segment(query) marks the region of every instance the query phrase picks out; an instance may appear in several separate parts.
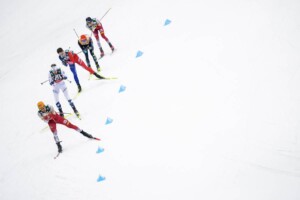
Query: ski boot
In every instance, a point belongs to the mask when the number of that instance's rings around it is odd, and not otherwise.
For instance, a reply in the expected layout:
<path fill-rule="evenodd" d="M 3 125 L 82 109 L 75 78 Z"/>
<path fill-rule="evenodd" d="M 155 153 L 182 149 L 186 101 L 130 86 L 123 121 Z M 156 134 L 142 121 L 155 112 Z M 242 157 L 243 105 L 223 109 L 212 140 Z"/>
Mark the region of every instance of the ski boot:
<path fill-rule="evenodd" d="M 100 75 L 95 72 L 94 74 L 97 78 L 101 79 L 105 79 L 106 78 Z"/>
<path fill-rule="evenodd" d="M 100 72 L 101 70 L 98 62 L 96 62 L 97 71 Z"/>
<path fill-rule="evenodd" d="M 59 115 L 62 117 L 64 117 L 64 114 L 61 108 L 59 110 Z"/>
<path fill-rule="evenodd" d="M 81 85 L 78 85 L 78 92 L 79 94 L 82 90 Z"/>
<path fill-rule="evenodd" d="M 61 143 L 61 141 L 56 143 L 58 148 L 58 153 L 62 153 L 62 147 L 60 143 Z"/>
<path fill-rule="evenodd" d="M 80 117 L 80 116 L 79 112 L 75 109 L 74 108 L 74 112 L 79 119 Z"/>
<path fill-rule="evenodd" d="M 100 56 L 101 59 L 104 55 L 104 53 L 103 48 L 100 48 L 100 53 L 101 51 Z"/>
<path fill-rule="evenodd" d="M 110 43 L 108 43 L 112 51 L 113 53 L 115 49 L 113 45 L 109 42 Z"/>
<path fill-rule="evenodd" d="M 86 137 L 91 138 L 89 139 L 93 139 L 95 138 L 91 135 L 82 130 L 82 131 L 79 132 Z"/>

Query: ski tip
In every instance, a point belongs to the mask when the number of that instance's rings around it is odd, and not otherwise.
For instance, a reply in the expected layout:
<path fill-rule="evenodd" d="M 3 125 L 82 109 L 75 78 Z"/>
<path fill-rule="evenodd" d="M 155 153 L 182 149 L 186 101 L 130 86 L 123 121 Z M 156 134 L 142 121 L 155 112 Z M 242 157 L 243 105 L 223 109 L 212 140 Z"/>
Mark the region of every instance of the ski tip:
<path fill-rule="evenodd" d="M 96 140 L 100 141 L 102 139 L 94 137 L 93 139 Z"/>

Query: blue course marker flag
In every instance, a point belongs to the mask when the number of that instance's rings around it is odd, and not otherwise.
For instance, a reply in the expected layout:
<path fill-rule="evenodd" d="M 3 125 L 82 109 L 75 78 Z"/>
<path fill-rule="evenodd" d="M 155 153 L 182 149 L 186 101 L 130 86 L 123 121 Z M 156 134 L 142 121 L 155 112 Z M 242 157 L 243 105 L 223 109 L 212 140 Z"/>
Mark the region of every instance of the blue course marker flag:
<path fill-rule="evenodd" d="M 98 147 L 96 154 L 97 152 L 98 154 L 103 152 L 104 150 L 104 148 Z"/>
<path fill-rule="evenodd" d="M 108 117 L 105 124 L 107 125 L 113 122 L 113 119 L 112 119 Z"/>
<path fill-rule="evenodd" d="M 125 91 L 126 90 L 126 86 L 122 85 L 121 85 L 119 89 L 119 93 Z"/>
<path fill-rule="evenodd" d="M 136 59 L 137 58 L 143 55 L 143 52 L 142 51 L 138 51 L 136 55 Z"/>
<path fill-rule="evenodd" d="M 106 178 L 100 175 L 99 174 L 99 178 L 98 176 L 97 182 L 100 182 L 105 180 Z"/>
<path fill-rule="evenodd" d="M 166 18 L 164 25 L 165 26 L 169 25 L 171 22 L 171 20 L 167 19 Z"/>

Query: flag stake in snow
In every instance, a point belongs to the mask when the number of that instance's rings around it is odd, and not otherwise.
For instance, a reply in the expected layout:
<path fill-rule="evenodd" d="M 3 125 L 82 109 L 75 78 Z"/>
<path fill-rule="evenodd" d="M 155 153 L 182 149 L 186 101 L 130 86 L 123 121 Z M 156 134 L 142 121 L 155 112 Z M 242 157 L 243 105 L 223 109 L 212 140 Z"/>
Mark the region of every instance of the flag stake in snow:
<path fill-rule="evenodd" d="M 164 25 L 165 26 L 169 25 L 171 22 L 171 20 L 167 19 L 166 18 Z"/>
<path fill-rule="evenodd" d="M 105 124 L 107 125 L 112 123 L 113 121 L 114 120 L 108 117 Z"/>
<path fill-rule="evenodd" d="M 106 178 L 100 175 L 99 174 L 99 178 L 98 176 L 97 182 L 100 182 L 105 180 Z"/>
<path fill-rule="evenodd" d="M 120 93 L 126 90 L 126 86 L 122 85 L 121 85 L 119 89 L 119 93 Z"/>
<path fill-rule="evenodd" d="M 137 58 L 143 55 L 143 52 L 142 51 L 138 51 L 136 55 L 136 59 Z"/>
<path fill-rule="evenodd" d="M 97 152 L 98 154 L 103 152 L 104 150 L 104 148 L 98 147 L 96 154 Z"/>

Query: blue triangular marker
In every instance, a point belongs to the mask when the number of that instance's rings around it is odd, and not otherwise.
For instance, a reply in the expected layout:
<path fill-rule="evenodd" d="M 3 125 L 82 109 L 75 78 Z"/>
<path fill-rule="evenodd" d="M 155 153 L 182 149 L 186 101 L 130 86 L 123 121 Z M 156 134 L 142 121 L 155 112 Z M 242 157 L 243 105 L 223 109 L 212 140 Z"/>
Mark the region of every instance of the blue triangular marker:
<path fill-rule="evenodd" d="M 125 91 L 126 90 L 126 86 L 122 85 L 121 85 L 119 89 L 119 93 Z"/>
<path fill-rule="evenodd" d="M 98 176 L 97 182 L 100 182 L 105 180 L 106 178 L 100 175 L 99 174 L 99 178 Z"/>
<path fill-rule="evenodd" d="M 105 124 L 107 124 L 105 125 L 109 124 L 113 122 L 113 119 L 112 119 L 108 117 Z"/>
<path fill-rule="evenodd" d="M 98 154 L 103 152 L 104 150 L 104 148 L 98 147 L 96 154 L 97 152 Z"/>
<path fill-rule="evenodd" d="M 138 51 L 136 55 L 136 59 L 137 58 L 143 55 L 143 52 L 142 51 Z"/>
<path fill-rule="evenodd" d="M 171 22 L 171 20 L 167 19 L 166 18 L 164 25 L 165 26 L 170 24 Z"/>

